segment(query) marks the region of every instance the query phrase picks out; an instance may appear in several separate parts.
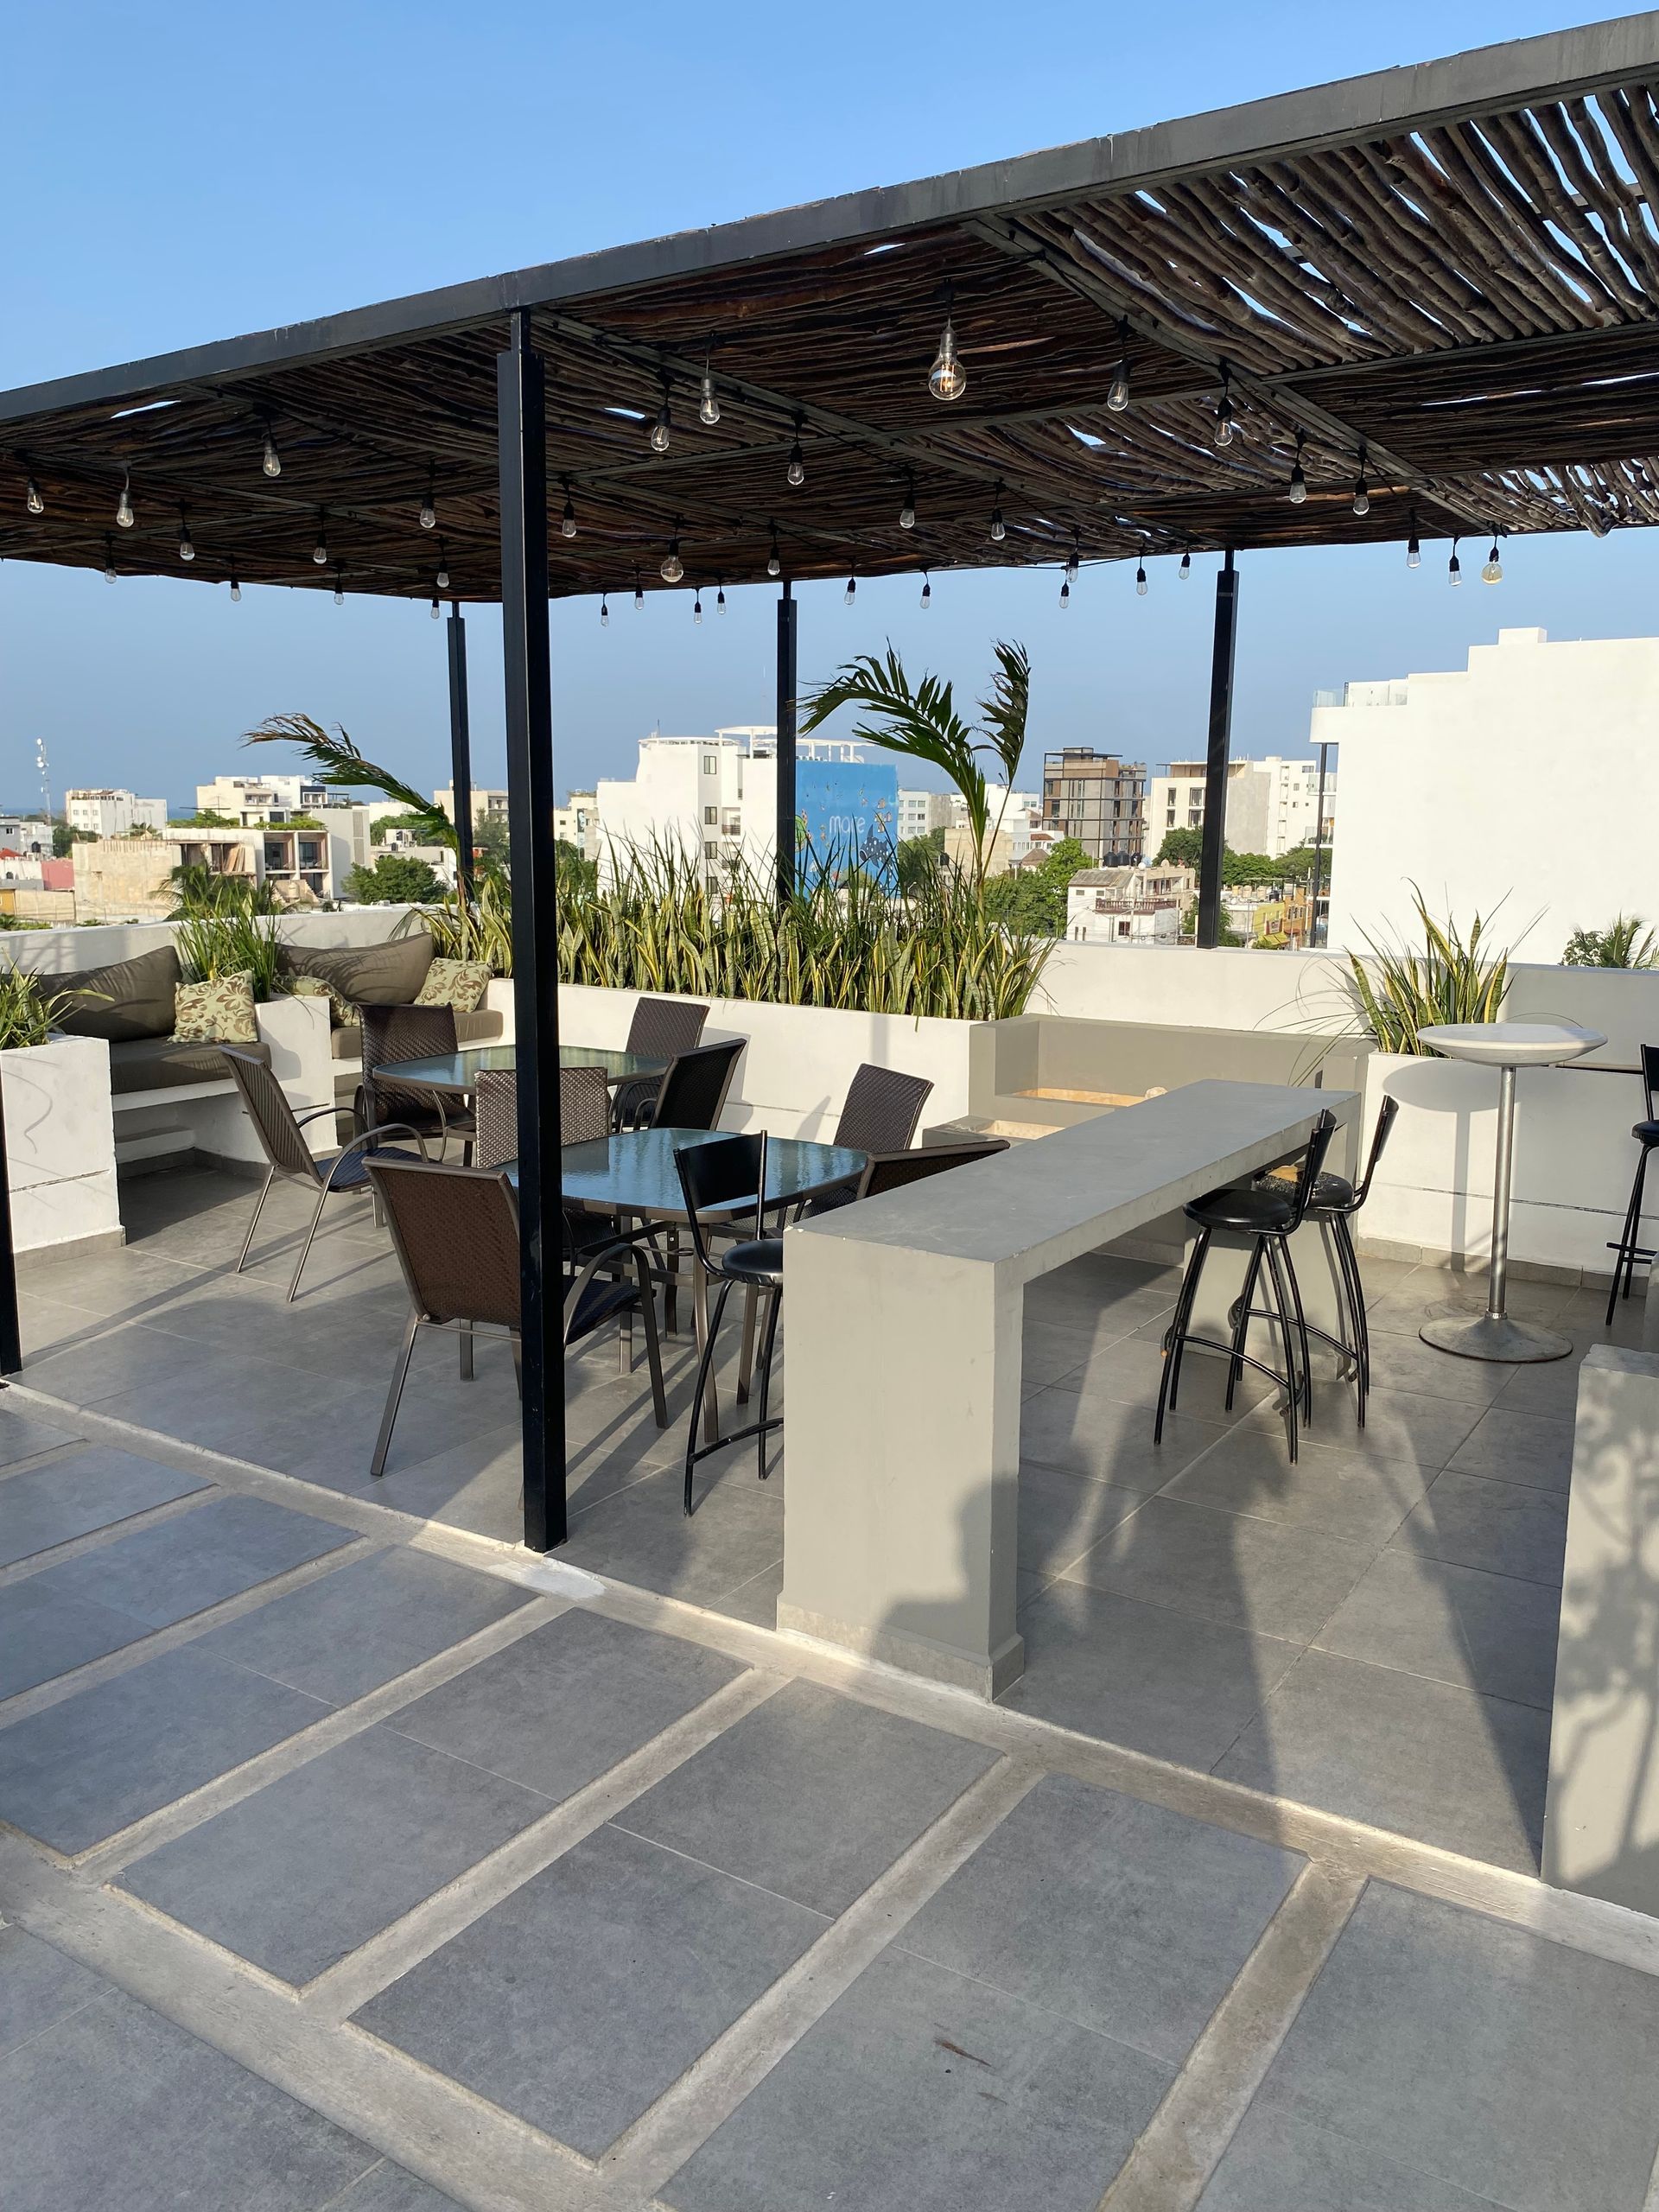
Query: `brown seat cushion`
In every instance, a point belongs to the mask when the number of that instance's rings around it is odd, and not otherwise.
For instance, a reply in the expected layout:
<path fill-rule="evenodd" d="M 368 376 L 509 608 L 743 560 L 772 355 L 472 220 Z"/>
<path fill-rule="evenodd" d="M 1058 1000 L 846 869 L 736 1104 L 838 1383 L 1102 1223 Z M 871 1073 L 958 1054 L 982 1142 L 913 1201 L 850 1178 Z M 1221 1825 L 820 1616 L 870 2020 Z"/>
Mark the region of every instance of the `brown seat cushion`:
<path fill-rule="evenodd" d="M 217 1044 L 180 1042 L 170 1036 L 111 1045 L 111 1089 L 113 1096 L 212 1082 L 231 1083 L 232 1077 Z M 270 1047 L 263 1042 L 237 1048 L 269 1064 Z"/>
<path fill-rule="evenodd" d="M 434 941 L 429 933 L 423 931 L 369 945 L 321 948 L 284 944 L 281 964 L 288 973 L 315 976 L 326 982 L 340 998 L 358 1005 L 406 1005 L 413 1003 L 425 979 L 434 956 Z"/>
<path fill-rule="evenodd" d="M 55 1017 L 55 1026 L 67 1034 L 107 1039 L 111 1044 L 171 1037 L 175 1024 L 175 995 L 182 976 L 176 950 L 170 944 L 132 958 L 92 969 L 40 977 L 41 988 L 70 999 Z"/>
<path fill-rule="evenodd" d="M 457 1045 L 465 1046 L 491 1042 L 501 1037 L 505 1024 L 501 1014 L 484 1007 L 473 1012 L 454 1011 Z M 351 1023 L 332 1031 L 331 1049 L 335 1059 L 354 1061 L 361 1058 L 361 1026 Z"/>

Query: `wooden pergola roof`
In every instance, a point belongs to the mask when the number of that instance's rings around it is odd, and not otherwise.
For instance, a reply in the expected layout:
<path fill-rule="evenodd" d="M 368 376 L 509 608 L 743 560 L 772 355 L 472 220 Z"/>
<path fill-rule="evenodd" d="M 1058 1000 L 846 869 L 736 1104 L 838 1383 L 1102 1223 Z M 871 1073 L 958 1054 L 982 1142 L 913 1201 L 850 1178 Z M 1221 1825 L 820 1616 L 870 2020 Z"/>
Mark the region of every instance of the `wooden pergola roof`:
<path fill-rule="evenodd" d="M 1351 80 L 1058 150 L 608 251 L 0 396 L 0 556 L 143 573 L 429 597 L 443 563 L 451 597 L 493 601 L 499 588 L 495 371 L 510 310 L 530 306 L 547 372 L 552 594 L 661 588 L 658 568 L 677 531 L 686 587 L 763 579 L 774 528 L 785 574 L 796 578 L 1246 548 L 1622 526 L 1659 521 L 1659 14 L 1651 13 Z M 968 392 L 944 405 L 926 388 L 949 289 Z M 652 453 L 646 435 L 666 395 L 674 428 L 667 454 Z M 705 365 L 720 398 L 717 426 L 697 420 Z M 1127 410 L 1104 404 L 1121 357 L 1130 373 Z M 1306 501 L 1286 497 L 1300 438 Z M 806 481 L 791 487 L 785 463 L 798 436 Z M 1230 405 L 1237 435 L 1217 447 L 1220 404 Z M 1370 511 L 1352 511 L 1363 455 Z M 124 481 L 136 522 L 115 524 Z M 911 486 L 917 526 L 898 526 Z M 567 492 L 578 534 L 559 531 Z M 268 434 L 282 473 L 261 469 Z"/>

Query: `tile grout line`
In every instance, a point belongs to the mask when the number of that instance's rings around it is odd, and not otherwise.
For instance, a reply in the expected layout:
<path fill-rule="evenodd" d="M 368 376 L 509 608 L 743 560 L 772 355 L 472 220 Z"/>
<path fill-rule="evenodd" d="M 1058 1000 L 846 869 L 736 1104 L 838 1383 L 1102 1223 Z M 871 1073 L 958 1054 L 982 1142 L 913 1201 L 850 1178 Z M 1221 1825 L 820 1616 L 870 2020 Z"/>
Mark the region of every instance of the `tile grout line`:
<path fill-rule="evenodd" d="M 598 2163 L 599 2171 L 647 2201 L 697 2151 L 991 1834 L 1043 1776 L 1039 1766 L 1006 1757 L 986 1770 L 830 1926 L 606 2152 Z"/>
<path fill-rule="evenodd" d="M 1365 1878 L 1313 1863 L 1305 1867 L 1196 2041 L 1170 2088 L 1102 2198 L 1096 2212 L 1192 2212 L 1364 1889 Z"/>
<path fill-rule="evenodd" d="M 26 1584 L 37 1573 L 108 1548 L 121 1538 L 188 1514 L 226 1494 L 209 1487 L 164 1500 L 26 1555 L 0 1567 L 0 1591 Z M 0 1507 L 5 1503 L 3 1488 L 0 1486 Z"/>

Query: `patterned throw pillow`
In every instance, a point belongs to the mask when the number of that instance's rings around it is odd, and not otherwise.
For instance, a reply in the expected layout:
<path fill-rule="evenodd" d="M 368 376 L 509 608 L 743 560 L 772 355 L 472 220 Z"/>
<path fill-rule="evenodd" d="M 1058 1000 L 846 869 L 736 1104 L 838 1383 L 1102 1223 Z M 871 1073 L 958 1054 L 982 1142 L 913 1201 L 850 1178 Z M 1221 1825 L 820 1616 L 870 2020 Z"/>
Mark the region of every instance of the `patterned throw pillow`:
<path fill-rule="evenodd" d="M 492 977 L 492 970 L 486 963 L 453 960 L 438 956 L 432 960 L 424 982 L 412 1003 L 420 1006 L 448 1006 L 459 1012 L 472 1013 L 480 1006 Z"/>
<path fill-rule="evenodd" d="M 288 977 L 287 982 L 288 995 L 294 996 L 326 998 L 329 1001 L 331 1030 L 358 1021 L 357 1008 L 320 975 L 301 974 Z"/>
<path fill-rule="evenodd" d="M 179 1042 L 246 1045 L 259 1041 L 251 972 L 242 972 L 192 983 L 180 983 L 176 988 L 174 1037 Z"/>

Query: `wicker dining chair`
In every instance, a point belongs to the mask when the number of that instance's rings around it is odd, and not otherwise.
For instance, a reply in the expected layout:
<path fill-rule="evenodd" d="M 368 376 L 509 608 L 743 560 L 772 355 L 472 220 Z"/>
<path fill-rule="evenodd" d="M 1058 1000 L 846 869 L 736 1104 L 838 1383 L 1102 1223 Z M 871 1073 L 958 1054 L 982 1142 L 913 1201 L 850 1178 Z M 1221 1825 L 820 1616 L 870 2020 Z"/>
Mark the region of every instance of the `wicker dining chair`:
<path fill-rule="evenodd" d="M 446 1150 L 450 1136 L 461 1140 L 463 1161 L 469 1159 L 475 1132 L 474 1114 L 457 1100 L 440 1093 L 380 1078 L 378 1071 L 393 1063 L 449 1055 L 459 1050 L 454 1012 L 448 1006 L 366 1006 L 360 1007 L 362 1075 L 353 1109 L 360 1128 L 366 1128 L 393 1116 L 428 1135 L 437 1137 Z"/>
<path fill-rule="evenodd" d="M 368 1171 L 384 1205 L 411 1302 L 410 1314 L 395 1363 L 371 1468 L 373 1478 L 383 1476 L 414 1346 L 422 1328 L 456 1327 L 469 1338 L 480 1328 L 505 1332 L 511 1344 L 516 1372 L 520 1372 L 520 1253 L 518 1206 L 511 1182 L 504 1171 L 399 1159 L 378 1152 L 369 1158 Z M 613 1319 L 639 1310 L 644 1317 L 655 1422 L 659 1430 L 669 1425 L 648 1260 L 638 1247 L 625 1243 L 590 1254 L 579 1266 L 568 1260 L 563 1290 L 563 1343 L 568 1347 Z M 626 1262 L 634 1280 L 602 1277 L 600 1272 L 613 1255 Z"/>
<path fill-rule="evenodd" d="M 734 1074 L 737 1062 L 747 1047 L 747 1039 L 736 1038 L 690 1049 L 675 1056 L 663 1076 L 652 1110 L 646 1119 L 651 1126 L 695 1130 L 716 1129 Z"/>
<path fill-rule="evenodd" d="M 241 1272 L 247 1260 L 263 1208 L 275 1180 L 280 1177 L 316 1192 L 316 1203 L 286 1298 L 293 1302 L 327 1199 L 336 1194 L 362 1195 L 370 1188 L 365 1171 L 369 1153 L 416 1161 L 418 1156 L 384 1142 L 391 1135 L 413 1137 L 420 1161 L 428 1157 L 422 1133 L 408 1124 L 386 1124 L 365 1129 L 334 1154 L 313 1155 L 302 1130 L 306 1122 L 336 1113 L 333 1103 L 296 1113 L 276 1077 L 264 1059 L 227 1046 L 219 1048 L 267 1162 L 267 1170 L 234 1271 Z"/>
<path fill-rule="evenodd" d="M 903 1154 L 912 1147 L 924 1104 L 934 1087 L 931 1080 L 868 1064 L 861 1064 L 851 1079 L 831 1142 L 872 1155 Z M 802 1210 L 810 1218 L 841 1208 L 862 1193 L 850 1187 L 823 1193 Z"/>
<path fill-rule="evenodd" d="M 625 1049 L 643 1057 L 667 1058 L 692 1050 L 699 1045 L 709 1007 L 694 1001 L 641 996 L 635 1004 Z M 660 1084 L 659 1077 L 640 1077 L 619 1084 L 611 1108 L 613 1128 L 620 1129 L 646 1125 L 653 1115 Z"/>

